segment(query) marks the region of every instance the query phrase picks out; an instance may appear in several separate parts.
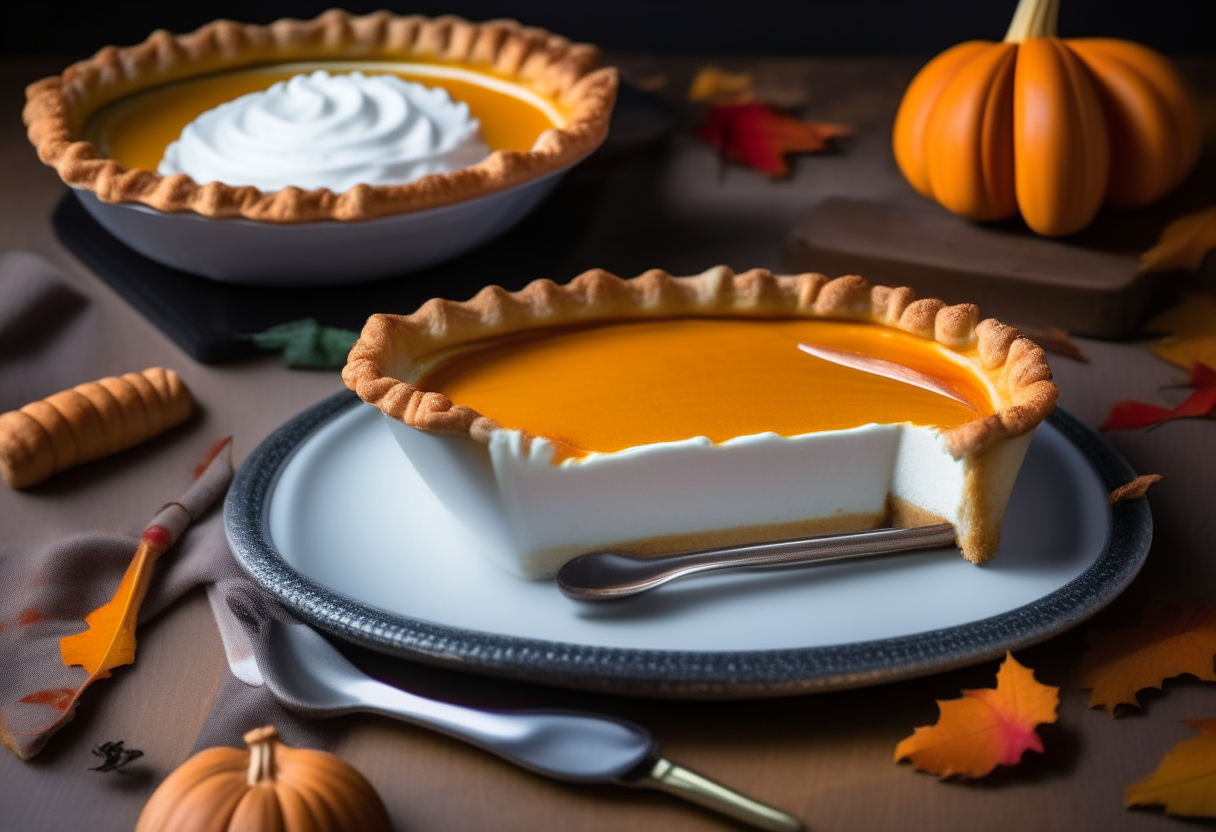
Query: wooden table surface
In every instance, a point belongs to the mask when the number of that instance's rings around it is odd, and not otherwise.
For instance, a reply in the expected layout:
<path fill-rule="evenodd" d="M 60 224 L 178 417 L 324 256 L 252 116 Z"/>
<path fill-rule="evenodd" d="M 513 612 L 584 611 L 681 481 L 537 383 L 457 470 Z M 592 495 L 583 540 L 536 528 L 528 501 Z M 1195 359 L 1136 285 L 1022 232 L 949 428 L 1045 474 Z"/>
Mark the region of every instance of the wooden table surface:
<path fill-rule="evenodd" d="M 641 722 L 655 733 L 669 757 L 800 816 L 812 830 L 905 829 L 946 830 L 1164 829 L 1181 824 L 1154 811 L 1124 810 L 1123 788 L 1151 772 L 1164 752 L 1193 733 L 1178 720 L 1216 715 L 1216 686 L 1183 680 L 1147 697 L 1147 710 L 1116 720 L 1087 705 L 1071 678 L 1084 645 L 1085 627 L 1018 654 L 1045 683 L 1061 686 L 1060 722 L 1040 729 L 1047 752 L 976 783 L 946 783 L 891 761 L 896 742 L 938 716 L 934 700 L 993 683 L 996 662 L 933 677 L 861 690 L 766 701 L 708 703 L 638 700 L 538 688 L 542 703 L 598 710 Z M 234 434 L 238 460 L 284 420 L 342 386 L 337 373 L 290 371 L 271 357 L 210 367 L 195 363 L 64 251 L 52 236 L 48 215 L 65 190 L 54 172 L 38 163 L 18 119 L 24 83 L 60 69 L 58 61 L 0 63 L 0 212 L 0 250 L 27 249 L 47 257 L 96 302 L 81 342 L 93 345 L 67 357 L 39 391 L 0 390 L 0 411 L 83 380 L 160 364 L 180 371 L 204 409 L 188 428 L 110 460 L 75 469 L 24 493 L 0 488 L 0 554 L 5 557 L 71 533 L 104 529 L 135 534 L 216 436 Z M 906 201 L 917 199 L 895 170 L 888 141 L 896 102 L 919 62 L 905 59 L 734 59 L 727 66 L 757 69 L 762 83 L 801 104 L 807 117 L 851 123 L 857 131 L 842 153 L 799 158 L 789 181 L 772 182 L 745 168 L 724 167 L 683 128 L 663 146 L 628 162 L 612 177 L 585 241 L 569 256 L 569 276 L 596 265 L 630 276 L 652 266 L 689 274 L 713 264 L 778 269 L 782 240 L 798 216 L 828 195 L 842 195 Z M 0 751 L 0 830 L 126 830 L 157 783 L 185 759 L 226 671 L 216 626 L 201 592 L 188 597 L 140 633 L 139 660 L 89 691 L 74 721 L 31 763 Z M 658 793 L 569 786 L 538 778 L 447 738 L 381 718 L 349 717 L 340 721 L 337 751 L 367 776 L 381 793 L 399 830 L 711 830 L 739 827 Z M 1105 628 L 1130 624 L 1151 596 L 1216 602 L 1216 564 L 1211 545 L 1216 529 L 1216 424 L 1184 419 L 1150 431 L 1117 432 L 1109 437 L 1137 470 L 1166 476 L 1149 494 L 1157 532 L 1147 567 L 1130 589 L 1092 624 Z M 1062 405 L 1091 425 L 1099 424 L 1115 401 L 1128 398 L 1174 404 L 1186 391 L 1161 389 L 1185 381 L 1184 372 L 1155 358 L 1142 343 L 1080 342 L 1091 364 L 1052 357 Z M 618 62 L 632 79 L 663 73 L 683 127 L 695 116 L 679 99 L 700 60 L 633 58 Z M 88 772 L 95 743 L 116 738 L 145 751 L 137 773 L 124 777 Z M 1216 80 L 1211 62 L 1183 62 L 1211 114 Z M 472 676 L 469 685 L 495 684 Z"/>

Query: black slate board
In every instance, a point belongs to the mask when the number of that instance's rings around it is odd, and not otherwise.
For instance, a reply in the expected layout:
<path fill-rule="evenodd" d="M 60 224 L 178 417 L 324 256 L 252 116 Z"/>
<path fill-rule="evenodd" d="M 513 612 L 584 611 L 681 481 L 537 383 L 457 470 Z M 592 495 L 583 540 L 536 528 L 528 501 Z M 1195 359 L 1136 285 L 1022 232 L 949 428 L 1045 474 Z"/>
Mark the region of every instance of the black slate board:
<path fill-rule="evenodd" d="M 629 155 L 656 141 L 670 131 L 673 121 L 664 104 L 655 98 L 623 84 L 607 141 L 594 156 L 571 171 L 545 202 L 511 231 L 474 251 L 443 264 L 394 278 L 336 287 L 292 288 L 247 286 L 217 282 L 158 264 L 125 246 L 93 220 L 70 191 L 58 204 L 52 216 L 53 229 L 62 245 L 194 359 L 205 363 L 222 362 L 258 353 L 249 336 L 285 322 L 311 317 L 323 324 L 359 331 L 369 315 L 378 312 L 410 313 L 432 296 L 463 301 L 491 282 L 513 291 L 540 277 L 565 283 L 575 275 L 566 264 L 593 222 L 606 178 L 621 164 L 629 164 Z"/>

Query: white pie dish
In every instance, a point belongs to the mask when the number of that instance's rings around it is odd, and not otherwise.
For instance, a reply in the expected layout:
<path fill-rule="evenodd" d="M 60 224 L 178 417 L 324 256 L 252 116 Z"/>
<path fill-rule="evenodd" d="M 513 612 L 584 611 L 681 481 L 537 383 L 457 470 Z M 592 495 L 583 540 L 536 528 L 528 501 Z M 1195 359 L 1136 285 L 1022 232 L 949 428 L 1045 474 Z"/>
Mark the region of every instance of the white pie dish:
<path fill-rule="evenodd" d="M 456 204 L 360 222 L 325 221 L 293 224 L 268 223 L 238 218 L 212 219 L 190 212 L 167 213 L 136 203 L 107 204 L 90 191 L 74 189 L 82 205 L 103 228 L 135 251 L 163 265 L 222 282 L 275 286 L 313 286 L 346 284 L 404 274 L 456 257 L 504 233 L 531 212 L 560 182 L 564 169 L 498 192 Z"/>
<path fill-rule="evenodd" d="M 311 20 L 282 19 L 265 26 L 218 19 L 189 34 L 174 35 L 160 29 L 133 47 L 109 47 L 27 87 L 23 119 L 39 158 L 82 195 L 83 205 L 101 225 L 133 249 L 159 263 L 219 280 L 270 285 L 338 284 L 402 274 L 453 257 L 505 231 L 536 205 L 565 171 L 592 153 L 605 139 L 619 81 L 596 47 L 509 20 L 475 23 L 450 15 L 432 18 L 379 11 L 362 16 L 331 9 Z M 254 111 L 228 107 L 278 88 L 262 75 L 291 77 L 324 69 L 340 73 L 398 74 L 429 87 L 442 87 L 468 107 L 464 127 L 480 126 L 479 148 L 441 165 L 431 158 L 419 179 L 402 169 L 387 173 L 379 164 L 425 159 L 444 141 L 434 121 L 404 147 L 394 131 L 414 123 L 401 94 L 373 104 L 348 84 L 337 98 L 319 89 Z M 164 150 L 189 133 L 192 162 L 184 168 L 165 163 Z M 199 138 L 202 122 L 224 125 L 224 142 Z M 260 190 L 241 176 L 241 164 L 258 167 Z M 266 180 L 269 167 L 284 175 Z"/>

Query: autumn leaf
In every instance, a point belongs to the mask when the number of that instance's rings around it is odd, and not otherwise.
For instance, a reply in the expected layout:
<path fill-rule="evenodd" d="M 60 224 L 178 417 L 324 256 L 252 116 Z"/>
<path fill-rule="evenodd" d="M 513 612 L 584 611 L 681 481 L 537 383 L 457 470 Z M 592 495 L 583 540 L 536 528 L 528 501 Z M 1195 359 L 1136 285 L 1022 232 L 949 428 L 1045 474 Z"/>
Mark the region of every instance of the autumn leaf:
<path fill-rule="evenodd" d="M 754 100 L 754 74 L 749 72 L 733 73 L 710 66 L 700 69 L 692 81 L 687 94 L 688 100 L 692 102 L 739 103 Z"/>
<path fill-rule="evenodd" d="M 828 149 L 833 138 L 850 135 L 852 129 L 844 125 L 802 121 L 787 115 L 766 104 L 758 103 L 719 104 L 711 108 L 708 117 L 697 129 L 697 135 L 712 146 L 725 159 L 742 163 L 773 177 L 786 176 L 789 171 L 785 156 L 789 153 L 822 151 Z"/>
<path fill-rule="evenodd" d="M 1163 331 L 1171 334 L 1152 345 L 1151 349 L 1161 358 L 1189 370 L 1197 363 L 1216 369 L 1216 297 L 1208 293 L 1196 293 L 1188 296 L 1185 301 L 1158 315 L 1145 328 L 1151 331 Z"/>
<path fill-rule="evenodd" d="M 342 367 L 359 334 L 350 330 L 320 325 L 315 319 L 305 318 L 276 326 L 252 336 L 252 340 L 260 349 L 281 350 L 283 363 L 289 367 L 319 369 Z"/>
<path fill-rule="evenodd" d="M 1180 742 L 1163 757 L 1156 770 L 1147 778 L 1125 788 L 1125 803 L 1127 807 L 1145 805 L 1163 805 L 1167 814 L 1197 817 L 1216 817 L 1216 717 L 1182 722 L 1199 731 L 1201 736 Z"/>
<path fill-rule="evenodd" d="M 1113 505 L 1122 501 L 1138 499 L 1144 496 L 1152 485 L 1164 478 L 1157 474 L 1139 475 L 1131 481 L 1112 490 L 1109 496 L 1109 504 Z"/>
<path fill-rule="evenodd" d="M 134 632 L 139 609 L 147 590 L 152 568 L 158 556 L 168 549 L 172 542 L 171 534 L 162 527 L 154 525 L 145 529 L 136 553 L 112 599 L 85 617 L 87 628 L 79 633 L 63 637 L 59 643 L 64 666 L 82 666 L 93 679 L 109 677 L 111 669 L 134 662 L 136 644 Z"/>
<path fill-rule="evenodd" d="M 1130 429 L 1152 426 L 1172 419 L 1185 418 L 1216 417 L 1216 371 L 1205 365 L 1197 363 L 1193 368 L 1187 385 L 1195 390 L 1183 402 L 1171 409 L 1133 400 L 1125 400 L 1116 403 L 1100 429 L 1104 431 Z"/>
<path fill-rule="evenodd" d="M 1199 270 L 1206 254 L 1216 246 L 1216 206 L 1183 216 L 1170 223 L 1164 230 L 1155 246 L 1142 254 L 1139 269 L 1141 273 L 1183 269 L 1195 272 Z"/>
<path fill-rule="evenodd" d="M 60 638 L 60 652 L 64 666 L 81 666 L 90 674 L 84 686 L 96 680 L 109 677 L 112 669 L 134 662 L 136 647 L 135 629 L 139 612 L 150 582 L 153 568 L 159 556 L 169 549 L 191 520 L 184 503 L 193 502 L 188 494 L 161 509 L 144 531 L 135 554 L 111 599 L 85 617 L 86 627 L 83 631 Z M 204 457 L 208 462 L 201 472 L 196 468 L 196 487 L 208 495 L 208 504 L 224 492 L 231 477 L 231 436 L 212 446 Z M 216 465 L 216 474 L 206 479 L 212 465 Z M 216 461 L 225 448 L 230 454 Z"/>
<path fill-rule="evenodd" d="M 1083 657 L 1078 677 L 1079 688 L 1092 690 L 1089 707 L 1104 707 L 1113 716 L 1118 705 L 1139 705 L 1136 693 L 1147 688 L 1161 688 L 1163 680 L 1184 674 L 1191 674 L 1202 680 L 1216 681 L 1213 665 L 1216 654 L 1216 607 L 1189 608 L 1158 602 L 1149 606 L 1138 626 L 1108 633 L 1091 633 L 1088 650 Z"/>
<path fill-rule="evenodd" d="M 915 768 L 945 777 L 956 776 L 975 778 L 987 775 L 998 765 L 1016 765 L 1026 750 L 1043 751 L 1042 743 L 1035 730 L 1036 725 L 1055 722 L 1057 718 L 1058 688 L 1044 685 L 1034 679 L 1033 671 L 1023 666 L 1008 653 L 997 674 L 996 689 L 963 690 L 961 699 L 937 701 L 941 715 L 936 725 L 916 728 L 913 735 L 898 743 L 894 756 L 896 762 L 910 757 Z"/>

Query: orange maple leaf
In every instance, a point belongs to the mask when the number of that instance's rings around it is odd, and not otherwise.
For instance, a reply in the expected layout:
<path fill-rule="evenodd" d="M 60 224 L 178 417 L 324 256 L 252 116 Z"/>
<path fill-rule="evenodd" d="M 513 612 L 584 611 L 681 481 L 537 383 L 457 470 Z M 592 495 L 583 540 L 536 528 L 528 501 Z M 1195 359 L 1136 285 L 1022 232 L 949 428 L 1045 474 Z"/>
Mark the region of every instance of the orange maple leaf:
<path fill-rule="evenodd" d="M 1199 731 L 1201 736 L 1180 742 L 1163 757 L 1156 770 L 1145 779 L 1125 788 L 1125 805 L 1129 807 L 1139 805 L 1163 805 L 1168 814 L 1198 817 L 1216 817 L 1216 717 L 1182 722 Z"/>
<path fill-rule="evenodd" d="M 1216 246 L 1216 206 L 1188 214 L 1170 223 L 1163 231 L 1156 245 L 1142 254 L 1139 269 L 1141 273 L 1164 271 L 1175 269 L 1185 269 L 1195 272 L 1199 270 L 1206 254 Z"/>
<path fill-rule="evenodd" d="M 690 85 L 687 95 L 688 101 L 695 102 L 740 103 L 755 99 L 754 87 L 755 75 L 749 72 L 734 73 L 710 66 L 700 69 Z"/>
<path fill-rule="evenodd" d="M 844 125 L 802 121 L 787 115 L 769 105 L 761 103 L 718 104 L 711 108 L 707 119 L 697 129 L 697 135 L 711 145 L 723 158 L 745 164 L 773 177 L 785 176 L 789 171 L 785 156 L 789 153 L 827 150 L 831 139 L 852 134 L 851 128 Z"/>
<path fill-rule="evenodd" d="M 110 669 L 133 663 L 136 649 L 135 628 L 140 607 L 148 589 L 154 563 L 173 543 L 169 532 L 159 526 L 152 525 L 146 529 L 135 554 L 112 599 L 85 617 L 86 629 L 78 633 L 62 637 L 60 641 L 61 656 L 65 666 L 82 666 L 90 675 L 88 681 L 110 677 Z"/>
<path fill-rule="evenodd" d="M 1034 679 L 1033 671 L 1023 666 L 1008 653 L 997 674 L 997 688 L 963 690 L 961 699 L 937 701 L 940 712 L 939 721 L 932 726 L 920 727 L 898 744 L 893 757 L 897 762 L 910 757 L 915 768 L 945 777 L 956 776 L 975 778 L 988 774 L 998 765 L 1013 765 L 1018 763 L 1027 749 L 1043 752 L 1042 743 L 1035 730 L 1037 725 L 1056 722 L 1059 688 L 1041 684 Z"/>
<path fill-rule="evenodd" d="M 1139 705 L 1136 693 L 1147 688 L 1160 688 L 1165 679 L 1188 673 L 1206 681 L 1216 681 L 1213 665 L 1216 654 L 1216 607 L 1186 608 L 1159 602 L 1149 606 L 1139 626 L 1108 633 L 1091 633 L 1087 652 L 1082 659 L 1078 682 L 1080 688 L 1092 690 L 1089 707 L 1102 706 L 1113 716 L 1118 705 Z"/>
<path fill-rule="evenodd" d="M 1197 362 L 1216 369 L 1216 295 L 1205 292 L 1189 294 L 1183 302 L 1168 309 L 1157 316 L 1146 325 L 1145 329 L 1151 332 L 1169 332 L 1167 336 L 1151 345 L 1151 349 L 1160 357 L 1189 371 Z"/>

